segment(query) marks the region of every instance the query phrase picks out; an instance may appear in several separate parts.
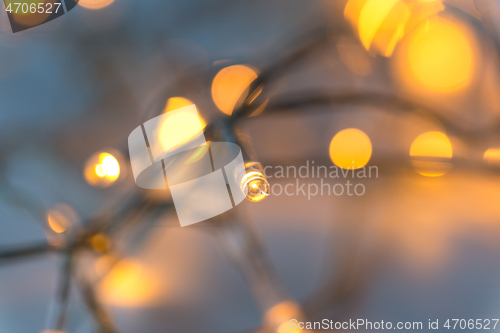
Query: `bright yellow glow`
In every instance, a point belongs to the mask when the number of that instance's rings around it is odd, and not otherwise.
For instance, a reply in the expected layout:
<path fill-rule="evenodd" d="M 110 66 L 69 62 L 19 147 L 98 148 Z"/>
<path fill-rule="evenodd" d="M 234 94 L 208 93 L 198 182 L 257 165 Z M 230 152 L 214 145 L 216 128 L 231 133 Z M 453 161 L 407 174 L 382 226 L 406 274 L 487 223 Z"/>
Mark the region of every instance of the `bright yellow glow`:
<path fill-rule="evenodd" d="M 129 307 L 138 307 L 148 305 L 152 303 L 158 298 L 160 291 L 160 280 L 156 275 L 141 264 L 138 260 L 132 259 L 126 259 L 118 262 L 101 282 L 98 287 L 104 302 L 118 306 Z"/>
<path fill-rule="evenodd" d="M 193 102 L 188 99 L 181 97 L 172 97 L 168 99 L 164 112 L 165 113 L 166 112 L 173 111 L 180 108 L 194 104 Z"/>
<path fill-rule="evenodd" d="M 83 7 L 89 9 L 93 10 L 97 10 L 108 6 L 114 2 L 114 0 L 80 0 L 78 4 Z"/>
<path fill-rule="evenodd" d="M 60 212 L 57 210 L 53 209 L 48 211 L 47 216 L 47 222 L 50 228 L 56 233 L 62 233 L 67 230 L 67 229 L 70 225 L 70 223 L 69 219 Z"/>
<path fill-rule="evenodd" d="M 206 124 L 202 118 L 193 114 L 180 112 L 167 117 L 161 125 L 159 132 L 159 141 L 164 151 L 169 151 L 187 142 L 197 136 L 201 134 L 199 130 L 201 123 L 201 128 L 205 128 Z"/>
<path fill-rule="evenodd" d="M 277 333 L 305 333 L 305 330 L 295 329 L 290 329 L 290 319 L 301 319 L 303 315 L 301 310 L 298 304 L 292 301 L 285 301 L 278 304 L 269 309 L 265 314 L 265 320 L 268 326 L 276 330 Z"/>
<path fill-rule="evenodd" d="M 412 163 L 418 173 L 425 176 L 432 177 L 436 177 L 444 175 L 449 170 L 450 166 L 449 161 L 452 157 L 452 146 L 450 141 L 446 135 L 438 131 L 430 131 L 422 134 L 415 139 L 410 148 L 410 155 L 412 158 Z"/>
<path fill-rule="evenodd" d="M 488 164 L 493 165 L 500 165 L 500 149 L 498 148 L 491 148 L 487 150 L 486 150 L 483 156 L 484 160 L 487 161 Z"/>
<path fill-rule="evenodd" d="M 391 56 L 397 44 L 409 30 L 425 19 L 438 12 L 445 9 L 439 0 L 349 0 L 344 11 L 344 16 L 358 32 L 361 41 L 365 49 L 375 51 L 386 57 Z"/>
<path fill-rule="evenodd" d="M 104 171 L 106 175 L 112 178 L 114 177 L 118 177 L 120 172 L 120 168 L 118 162 L 114 156 L 108 154 L 103 157 L 102 164 L 101 164 Z"/>
<path fill-rule="evenodd" d="M 346 169 L 357 169 L 366 165 L 371 157 L 372 151 L 372 147 L 370 139 L 365 133 L 358 129 L 350 128 L 338 132 L 331 141 L 329 151 L 332 162 L 339 167 Z"/>
<path fill-rule="evenodd" d="M 410 156 L 432 157 L 451 158 L 452 156 L 452 148 L 451 143 L 447 136 L 443 133 L 438 131 L 430 131 L 432 132 L 427 132 L 420 135 L 415 139 L 411 146 L 410 152 Z"/>
<path fill-rule="evenodd" d="M 304 332 L 300 329 L 299 328 L 295 329 L 291 328 L 290 323 L 290 321 L 286 321 L 282 323 L 278 326 L 277 333 L 301 333 Z"/>
<path fill-rule="evenodd" d="M 217 107 L 225 114 L 230 115 L 235 108 L 239 107 L 248 94 L 248 89 L 250 85 L 258 76 L 258 72 L 255 70 L 245 65 L 233 65 L 220 70 L 215 77 L 212 84 L 212 98 Z"/>
<path fill-rule="evenodd" d="M 422 90 L 437 93 L 449 93 L 461 90 L 469 86 L 474 75 L 477 48 L 469 30 L 462 24 L 438 17 L 432 17 L 413 30 L 403 44 L 395 63 L 398 75 L 405 85 L 415 90 Z"/>
<path fill-rule="evenodd" d="M 115 181 L 119 178 L 120 174 L 120 166 L 117 158 L 109 153 L 102 152 L 104 153 L 97 153 L 91 156 L 87 162 L 84 171 L 84 176 L 88 183 L 92 185 L 99 186 L 107 186 Z"/>
<path fill-rule="evenodd" d="M 368 50 L 370 46 L 375 35 L 386 17 L 399 0 L 368 0 L 361 10 L 359 18 L 358 26 L 358 30 L 362 44 Z"/>

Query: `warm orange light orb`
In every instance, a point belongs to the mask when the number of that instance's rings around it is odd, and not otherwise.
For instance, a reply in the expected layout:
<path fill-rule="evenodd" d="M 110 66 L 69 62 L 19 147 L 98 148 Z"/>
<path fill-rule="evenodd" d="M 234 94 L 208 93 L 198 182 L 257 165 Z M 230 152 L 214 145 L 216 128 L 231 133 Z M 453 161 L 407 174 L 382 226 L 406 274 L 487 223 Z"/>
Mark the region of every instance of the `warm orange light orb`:
<path fill-rule="evenodd" d="M 101 282 L 98 289 L 104 302 L 118 306 L 129 307 L 139 307 L 149 305 L 158 299 L 160 294 L 161 283 L 158 277 L 151 271 L 137 260 L 133 259 L 124 259 L 115 264 L 109 273 Z"/>
<path fill-rule="evenodd" d="M 329 151 L 332 162 L 339 167 L 346 169 L 357 169 L 365 166 L 370 160 L 372 152 L 372 146 L 369 137 L 361 130 L 353 128 L 349 128 L 338 132 L 331 141 Z"/>
<path fill-rule="evenodd" d="M 483 156 L 484 159 L 489 165 L 500 166 L 500 149 L 498 148 L 491 148 L 487 150 L 486 150 Z"/>
<path fill-rule="evenodd" d="M 408 35 L 397 54 L 395 65 L 397 77 L 404 85 L 412 90 L 443 94 L 459 91 L 469 86 L 473 80 L 477 59 L 477 47 L 470 31 L 464 24 L 439 17 L 432 17 L 421 24 Z"/>
<path fill-rule="evenodd" d="M 79 0 L 78 4 L 83 7 L 88 9 L 95 10 L 101 9 L 106 7 L 113 3 L 115 1 L 113 0 Z"/>
<path fill-rule="evenodd" d="M 410 155 L 412 158 L 412 163 L 418 173 L 425 176 L 432 177 L 436 177 L 444 175 L 451 167 L 450 160 L 453 154 L 451 142 L 444 133 L 437 131 L 430 131 L 422 134 L 415 139 L 412 144 L 410 150 Z"/>
<path fill-rule="evenodd" d="M 220 70 L 215 77 L 212 84 L 212 97 L 215 104 L 222 112 L 230 116 L 234 109 L 240 106 L 243 100 L 248 94 L 248 89 L 250 85 L 258 76 L 258 72 L 246 65 L 233 65 Z"/>
<path fill-rule="evenodd" d="M 119 178 L 120 174 L 120 165 L 118 161 L 118 158 L 111 154 L 106 152 L 101 152 L 92 155 L 88 160 L 85 166 L 84 171 L 84 176 L 86 180 L 90 185 L 97 186 L 106 187 L 113 183 Z"/>

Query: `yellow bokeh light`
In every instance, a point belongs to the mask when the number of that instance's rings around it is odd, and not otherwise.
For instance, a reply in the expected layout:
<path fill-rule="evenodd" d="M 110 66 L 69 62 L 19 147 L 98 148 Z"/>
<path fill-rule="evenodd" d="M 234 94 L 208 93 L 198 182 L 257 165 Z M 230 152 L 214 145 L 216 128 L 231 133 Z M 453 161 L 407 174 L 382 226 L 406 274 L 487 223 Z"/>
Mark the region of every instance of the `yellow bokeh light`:
<path fill-rule="evenodd" d="M 164 113 L 166 112 L 173 111 L 180 108 L 194 104 L 192 101 L 186 98 L 180 97 L 172 97 L 168 99 L 168 100 L 165 107 Z"/>
<path fill-rule="evenodd" d="M 375 51 L 386 57 L 391 56 L 397 44 L 409 30 L 425 19 L 438 12 L 444 9 L 441 0 L 351 0 L 347 4 L 344 11 L 344 16 L 357 31 L 360 39 L 366 50 Z"/>
<path fill-rule="evenodd" d="M 453 155 L 451 142 L 444 133 L 437 131 L 431 131 L 419 135 L 413 142 L 410 149 L 410 155 L 412 158 L 412 163 L 418 173 L 425 176 L 432 177 L 436 177 L 444 175 L 448 171 L 451 166 L 449 162 Z"/>
<path fill-rule="evenodd" d="M 120 165 L 117 158 L 111 154 L 106 152 L 98 153 L 91 156 L 87 162 L 84 171 L 84 176 L 88 183 L 95 186 L 102 186 L 104 187 L 110 185 L 118 179 L 120 175 Z"/>
<path fill-rule="evenodd" d="M 344 169 L 357 169 L 365 166 L 370 160 L 372 152 L 372 147 L 370 139 L 365 133 L 358 129 L 350 128 L 338 132 L 331 141 L 329 149 L 330 157 L 334 164 Z"/>
<path fill-rule="evenodd" d="M 295 329 L 291 328 L 290 323 L 290 321 L 285 321 L 278 326 L 277 333 L 301 333 L 304 331 L 298 328 Z"/>
<path fill-rule="evenodd" d="M 67 229 L 70 225 L 70 222 L 66 216 L 65 216 L 60 212 L 54 209 L 53 210 L 49 210 L 47 214 L 47 222 L 50 228 L 56 233 L 62 233 L 67 230 Z"/>
<path fill-rule="evenodd" d="M 363 7 L 360 12 L 359 20 L 358 25 L 358 30 L 361 41 L 365 49 L 369 49 L 373 39 L 375 35 L 392 8 L 400 1 L 398 0 L 368 0 Z"/>
<path fill-rule="evenodd" d="M 88 9 L 95 10 L 101 9 L 106 7 L 113 3 L 115 1 L 113 0 L 81 0 L 77 3 L 81 6 Z"/>
<path fill-rule="evenodd" d="M 499 166 L 500 164 L 500 149 L 498 148 L 491 148 L 487 150 L 486 150 L 483 156 L 484 159 L 488 164 L 493 165 Z"/>
<path fill-rule="evenodd" d="M 421 24 L 412 31 L 402 45 L 395 62 L 397 75 L 404 85 L 414 90 L 421 90 L 436 93 L 449 93 L 461 90 L 469 86 L 474 76 L 477 48 L 469 30 L 465 25 L 440 17 L 432 17 Z"/>
<path fill-rule="evenodd" d="M 159 133 L 159 141 L 161 146 L 164 151 L 168 151 L 178 147 L 201 134 L 200 129 L 205 127 L 206 125 L 205 121 L 200 117 L 191 113 L 184 113 L 180 112 L 167 117 L 160 126 Z"/>
<path fill-rule="evenodd" d="M 99 291 L 104 302 L 118 306 L 129 307 L 135 307 L 146 306 L 151 304 L 158 299 L 160 293 L 161 285 L 159 278 L 151 271 L 142 265 L 138 260 L 132 259 L 124 259 L 115 264 L 109 273 L 99 284 Z"/>
<path fill-rule="evenodd" d="M 211 92 L 212 92 L 212 97 L 215 104 L 222 112 L 230 116 L 235 108 L 239 107 L 248 94 L 248 89 L 250 85 L 258 76 L 258 72 L 246 65 L 234 65 L 225 68 L 219 71 L 213 80 Z"/>

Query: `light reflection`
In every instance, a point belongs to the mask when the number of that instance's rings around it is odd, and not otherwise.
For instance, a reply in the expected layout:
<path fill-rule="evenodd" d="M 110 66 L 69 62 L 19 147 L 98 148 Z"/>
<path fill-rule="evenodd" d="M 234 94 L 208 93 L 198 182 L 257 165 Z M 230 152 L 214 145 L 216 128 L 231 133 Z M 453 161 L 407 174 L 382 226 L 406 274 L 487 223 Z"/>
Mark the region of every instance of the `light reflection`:
<path fill-rule="evenodd" d="M 412 144 L 410 150 L 410 155 L 412 158 L 412 164 L 417 172 L 424 176 L 433 177 L 443 176 L 451 167 L 450 161 L 453 155 L 451 142 L 444 133 L 437 131 L 430 131 L 422 134 L 415 139 Z"/>
<path fill-rule="evenodd" d="M 216 106 L 224 113 L 228 115 L 231 115 L 234 109 L 240 106 L 249 93 L 248 89 L 250 85 L 258 76 L 258 71 L 246 65 L 233 65 L 220 70 L 214 78 L 211 91 L 213 100 Z"/>
<path fill-rule="evenodd" d="M 330 157 L 334 164 L 344 169 L 357 169 L 366 165 L 370 160 L 372 152 L 372 146 L 369 137 L 361 130 L 353 128 L 349 128 L 338 132 L 331 141 L 329 149 Z"/>

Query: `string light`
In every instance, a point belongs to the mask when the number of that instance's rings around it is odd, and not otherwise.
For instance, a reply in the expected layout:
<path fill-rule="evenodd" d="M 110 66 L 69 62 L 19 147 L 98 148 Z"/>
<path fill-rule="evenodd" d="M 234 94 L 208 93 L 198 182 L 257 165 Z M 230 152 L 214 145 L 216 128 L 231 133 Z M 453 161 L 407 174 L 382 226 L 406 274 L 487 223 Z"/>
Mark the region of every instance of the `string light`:
<path fill-rule="evenodd" d="M 250 162 L 245 164 L 246 174 L 242 177 L 241 184 L 241 188 L 247 199 L 254 202 L 258 202 L 263 200 L 269 195 L 270 187 L 268 182 L 263 172 L 261 164 L 257 162 Z"/>

